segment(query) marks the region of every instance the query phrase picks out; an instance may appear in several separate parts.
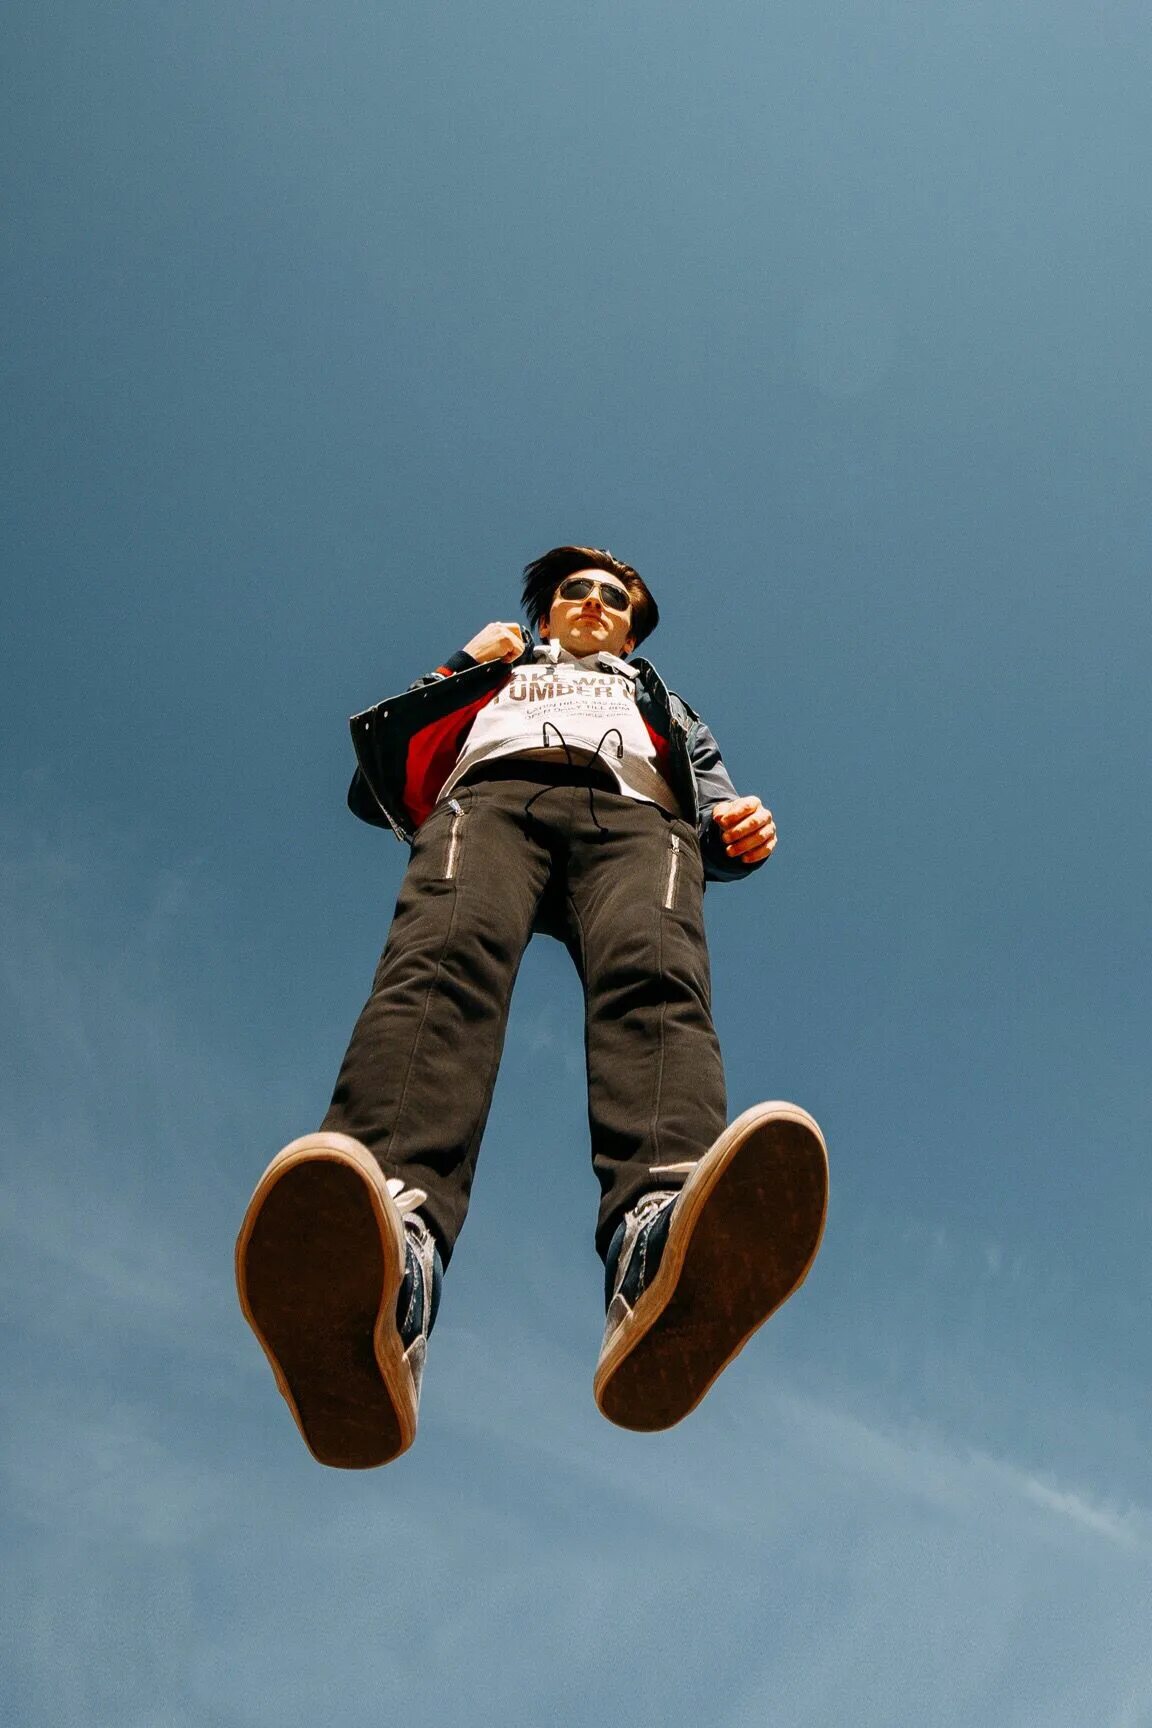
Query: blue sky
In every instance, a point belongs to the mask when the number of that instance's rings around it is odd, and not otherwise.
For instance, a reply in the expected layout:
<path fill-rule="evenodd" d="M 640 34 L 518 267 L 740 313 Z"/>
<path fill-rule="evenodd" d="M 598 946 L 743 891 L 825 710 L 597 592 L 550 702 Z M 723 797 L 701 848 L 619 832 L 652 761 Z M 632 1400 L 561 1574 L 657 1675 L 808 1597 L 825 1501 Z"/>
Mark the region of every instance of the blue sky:
<path fill-rule="evenodd" d="M 527 5 L 61 4 L 48 12 L 17 0 L 4 79 L 7 471 L 0 809 L 4 1366 L 4 1663 L 21 1728 L 296 1728 L 296 1724 L 598 1724 L 893 1728 L 1150 1728 L 1152 1579 L 1147 775 L 1152 241 L 1146 219 L 1152 43 L 1144 7 L 1018 0 Z M 681 1428 L 661 1437 L 624 1435 L 598 1417 L 589 1390 L 601 1329 L 576 978 L 557 944 L 534 943 L 521 976 L 471 1216 L 446 1285 L 415 1448 L 387 1471 L 345 1477 L 309 1461 L 234 1303 L 231 1246 L 255 1178 L 278 1146 L 317 1123 L 387 927 L 404 852 L 346 814 L 347 714 L 401 687 L 514 603 L 521 564 L 565 539 L 606 543 L 646 575 L 664 612 L 650 657 L 715 729 L 737 783 L 776 810 L 781 847 L 756 881 L 708 895 L 716 1006 L 733 1106 L 792 1096 L 825 1125 L 834 1172 L 829 1231 L 813 1276 Z"/>

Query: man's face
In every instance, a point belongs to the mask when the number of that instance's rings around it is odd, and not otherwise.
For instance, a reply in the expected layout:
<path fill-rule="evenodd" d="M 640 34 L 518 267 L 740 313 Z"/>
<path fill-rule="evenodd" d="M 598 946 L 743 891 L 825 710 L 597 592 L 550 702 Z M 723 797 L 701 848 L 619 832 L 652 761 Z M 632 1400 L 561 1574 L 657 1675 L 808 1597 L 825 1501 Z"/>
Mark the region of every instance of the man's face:
<path fill-rule="evenodd" d="M 621 609 L 614 603 L 619 595 L 627 594 L 624 583 L 606 571 L 590 567 L 565 578 L 555 594 L 547 619 L 541 621 L 541 635 L 546 640 L 555 640 L 566 650 L 578 658 L 603 651 L 623 657 L 634 647 L 631 600 Z M 573 585 L 593 584 L 584 595 L 565 592 Z"/>

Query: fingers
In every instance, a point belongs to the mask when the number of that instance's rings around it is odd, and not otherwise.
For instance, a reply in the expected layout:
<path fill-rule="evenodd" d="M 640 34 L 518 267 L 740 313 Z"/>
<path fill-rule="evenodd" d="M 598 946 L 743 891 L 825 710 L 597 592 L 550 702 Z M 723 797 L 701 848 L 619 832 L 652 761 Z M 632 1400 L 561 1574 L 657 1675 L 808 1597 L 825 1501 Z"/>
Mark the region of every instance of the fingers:
<path fill-rule="evenodd" d="M 766 838 L 775 836 L 775 823 L 770 811 L 762 810 L 756 814 L 734 824 L 725 826 L 724 835 L 726 843 L 743 840 L 750 836 L 759 835 Z"/>
<path fill-rule="evenodd" d="M 777 843 L 777 834 L 773 814 L 756 798 L 748 798 L 715 806 L 713 813 L 720 825 L 726 852 L 729 857 L 751 864 L 760 862 L 772 855 Z"/>
<path fill-rule="evenodd" d="M 759 862 L 771 855 L 777 844 L 777 837 L 774 830 L 769 834 L 759 833 L 736 842 L 726 842 L 725 851 L 729 857 L 747 863 Z"/>
<path fill-rule="evenodd" d="M 519 657 L 524 652 L 525 640 L 519 624 L 495 621 L 488 624 L 464 646 L 466 651 L 479 661 L 503 660 L 510 661 Z"/>
<path fill-rule="evenodd" d="M 520 627 L 514 623 L 501 622 L 489 626 L 499 657 L 506 660 L 513 660 L 523 652 L 524 643 Z"/>
<path fill-rule="evenodd" d="M 774 837 L 769 843 L 758 845 L 745 852 L 730 852 L 730 856 L 745 864 L 754 864 L 764 861 L 771 856 L 776 847 L 777 842 Z"/>
<path fill-rule="evenodd" d="M 731 823 L 762 807 L 759 797 L 749 796 L 743 798 L 721 802 L 713 807 L 712 815 L 725 829 Z"/>

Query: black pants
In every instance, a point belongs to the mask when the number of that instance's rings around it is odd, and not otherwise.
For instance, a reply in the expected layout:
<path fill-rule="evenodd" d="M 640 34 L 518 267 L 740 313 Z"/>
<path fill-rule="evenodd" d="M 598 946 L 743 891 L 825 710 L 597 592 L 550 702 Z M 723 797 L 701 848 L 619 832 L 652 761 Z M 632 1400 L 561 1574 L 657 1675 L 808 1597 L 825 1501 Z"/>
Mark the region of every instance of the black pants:
<path fill-rule="evenodd" d="M 354 1030 L 323 1128 L 355 1136 L 377 1157 L 386 1175 L 427 1191 L 426 1215 L 447 1263 L 464 1218 L 500 1059 L 514 979 L 543 901 L 571 953 L 584 985 L 589 1114 L 593 1163 L 602 1190 L 595 1245 L 603 1258 L 619 1218 L 647 1189 L 680 1187 L 684 1178 L 653 1175 L 651 1167 L 697 1159 L 726 1124 L 723 1066 L 711 1018 L 709 966 L 702 915 L 703 871 L 695 831 L 686 821 L 606 788 L 592 772 L 521 761 L 460 787 L 434 809 L 418 831 L 373 990 Z"/>

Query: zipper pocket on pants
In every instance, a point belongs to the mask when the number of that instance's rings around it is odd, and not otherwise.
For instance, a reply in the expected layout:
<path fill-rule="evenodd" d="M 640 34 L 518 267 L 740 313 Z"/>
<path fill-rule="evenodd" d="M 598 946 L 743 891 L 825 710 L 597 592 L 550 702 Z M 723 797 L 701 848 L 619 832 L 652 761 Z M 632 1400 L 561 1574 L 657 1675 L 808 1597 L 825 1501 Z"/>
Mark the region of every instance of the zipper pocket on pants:
<path fill-rule="evenodd" d="M 680 861 L 680 850 L 681 844 L 679 835 L 672 833 L 670 855 L 664 904 L 664 909 L 672 909 L 675 901 L 675 893 Z"/>
<path fill-rule="evenodd" d="M 450 831 L 444 880 L 451 880 L 455 878 L 458 862 L 460 846 L 460 831 L 464 814 L 462 807 L 454 798 L 448 802 L 453 813 Z"/>

